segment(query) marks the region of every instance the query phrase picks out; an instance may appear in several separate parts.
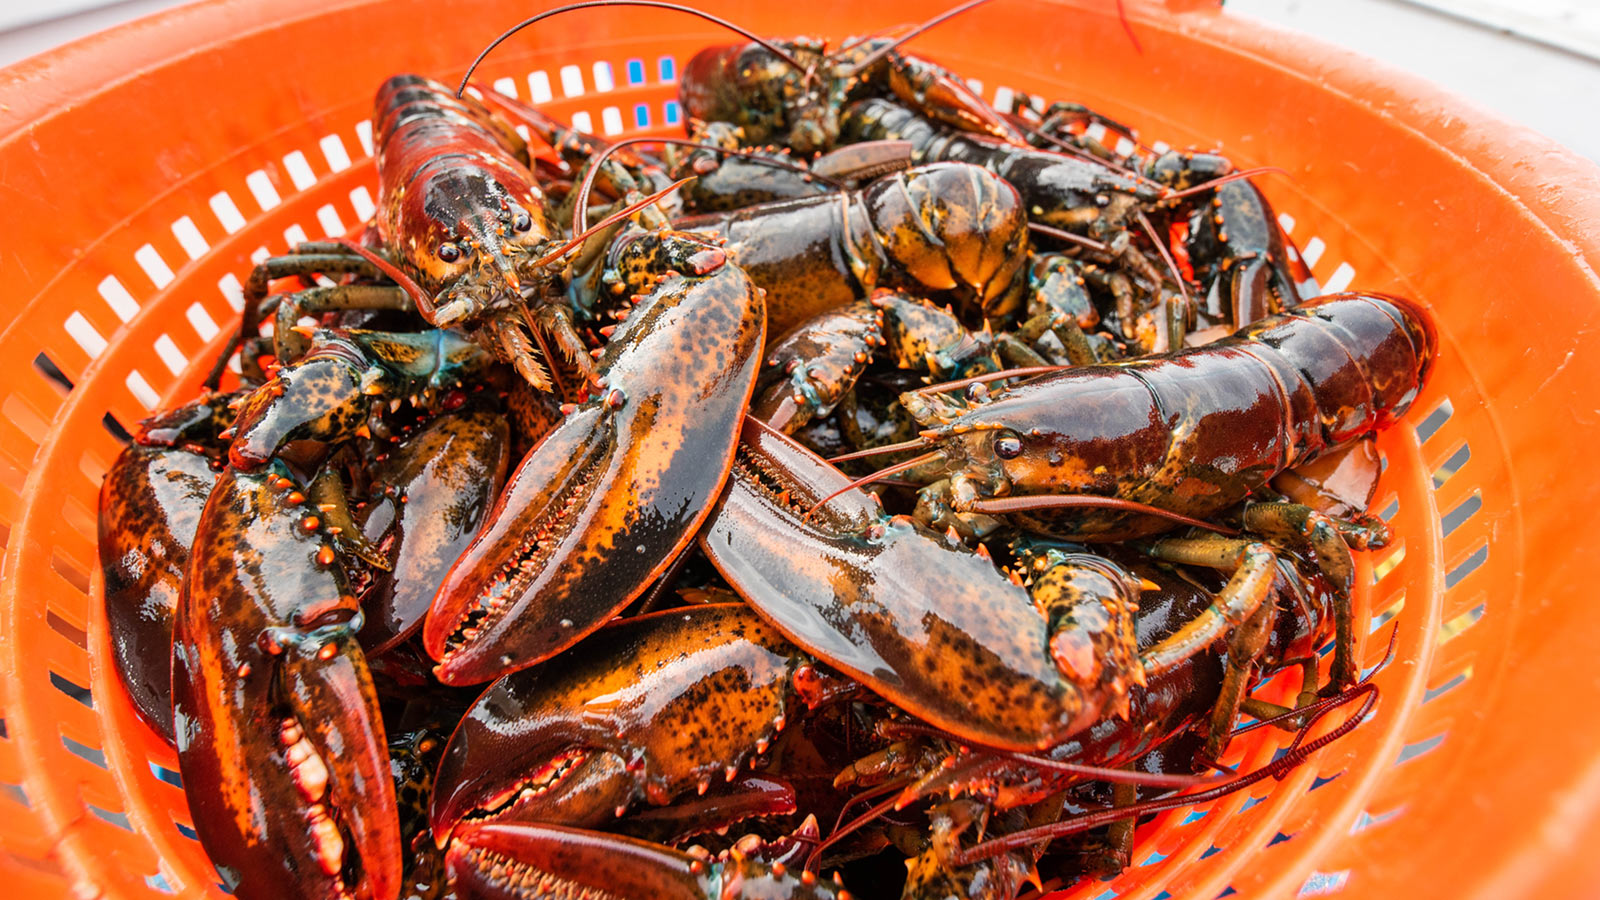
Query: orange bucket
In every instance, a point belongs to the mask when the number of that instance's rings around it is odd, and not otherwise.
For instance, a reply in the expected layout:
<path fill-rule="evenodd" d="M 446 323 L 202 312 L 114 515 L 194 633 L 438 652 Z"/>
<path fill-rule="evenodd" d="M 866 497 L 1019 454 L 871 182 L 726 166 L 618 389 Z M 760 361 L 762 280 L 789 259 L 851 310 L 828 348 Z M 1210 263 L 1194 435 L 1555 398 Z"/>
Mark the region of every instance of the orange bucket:
<path fill-rule="evenodd" d="M 1003 106 L 1014 90 L 1079 101 L 1173 144 L 1220 148 L 1243 166 L 1275 164 L 1289 173 L 1262 182 L 1322 285 L 1398 292 L 1432 306 L 1443 340 L 1436 374 L 1407 420 L 1380 440 L 1388 464 L 1376 505 L 1401 537 L 1363 562 L 1359 608 L 1374 623 L 1361 648 L 1368 666 L 1382 658 L 1386 622 L 1398 623 L 1397 661 L 1377 675 L 1383 698 L 1368 722 L 1275 784 L 1161 815 L 1139 829 L 1133 867 L 1113 881 L 1074 884 L 1059 897 L 1570 896 L 1600 892 L 1600 731 L 1585 715 L 1600 707 L 1600 678 L 1590 661 L 1600 630 L 1586 585 L 1600 566 L 1600 546 L 1574 512 L 1600 508 L 1600 481 L 1585 465 L 1600 436 L 1600 169 L 1421 81 L 1302 37 L 1238 19 L 1200 0 L 1127 4 L 1143 52 L 1129 42 L 1110 0 L 999 0 L 918 39 L 916 49 L 975 79 Z M 0 866 L 9 897 L 221 895 L 215 873 L 194 837 L 173 753 L 135 718 L 110 665 L 95 549 L 96 491 L 124 433 L 162 402 L 187 398 L 240 306 L 239 282 L 258 256 L 352 227 L 373 210 L 370 99 L 383 77 L 408 69 L 452 81 L 490 36 L 533 10 L 514 0 L 214 0 L 134 22 L 0 72 L 0 265 L 6 321 L 0 344 Z M 553 19 L 496 51 L 481 80 L 600 132 L 677 131 L 675 68 L 702 45 L 736 40 L 700 21 L 659 11 L 592 10 Z M 764 34 L 863 32 L 932 15 L 942 2 L 755 4 L 710 0 L 703 5 Z M 1253 769 L 1285 741 L 1259 732 L 1237 742 L 1229 761 Z"/>

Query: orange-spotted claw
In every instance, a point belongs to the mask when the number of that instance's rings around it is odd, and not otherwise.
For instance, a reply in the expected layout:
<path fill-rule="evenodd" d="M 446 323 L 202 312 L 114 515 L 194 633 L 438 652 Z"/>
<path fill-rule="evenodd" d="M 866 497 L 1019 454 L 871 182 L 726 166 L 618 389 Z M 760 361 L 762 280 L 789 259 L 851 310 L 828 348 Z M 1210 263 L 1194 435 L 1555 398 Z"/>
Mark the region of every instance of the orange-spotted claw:
<path fill-rule="evenodd" d="M 366 537 L 373 543 L 386 543 L 392 550 L 391 570 L 374 569 L 372 586 L 363 598 L 366 622 L 360 634 L 363 647 L 377 655 L 408 639 L 422 624 L 436 590 L 461 552 L 470 544 L 506 477 L 511 433 L 505 417 L 488 409 L 466 409 L 434 418 L 373 466 L 374 497 L 364 509 Z"/>
<path fill-rule="evenodd" d="M 357 602 L 347 594 L 339 565 L 321 563 L 326 536 L 305 526 L 306 511 L 288 499 L 300 486 L 283 463 L 274 461 L 257 472 L 225 471 L 202 512 L 176 618 L 172 680 L 179 763 L 198 838 L 225 880 L 239 898 L 366 898 L 392 900 L 400 889 L 401 846 L 385 734 L 365 659 L 355 638 L 361 623 Z"/>
<path fill-rule="evenodd" d="M 604 382 L 595 398 L 575 408 L 520 464 L 480 533 L 448 575 L 428 614 L 422 637 L 441 681 L 457 685 L 483 682 L 553 656 L 602 625 L 666 569 L 692 538 L 728 476 L 742 414 L 750 399 L 766 330 L 763 295 L 718 247 L 691 235 L 664 232 L 637 235 L 611 251 L 610 274 L 626 289 L 633 288 L 639 304 L 613 334 L 598 364 Z"/>
<path fill-rule="evenodd" d="M 1026 590 L 999 572 L 987 556 L 934 533 L 907 516 L 887 517 L 870 494 L 849 487 L 850 480 L 804 447 L 750 419 L 745 426 L 733 478 L 700 540 L 711 561 L 754 608 L 799 646 L 918 717 L 975 744 L 1018 750 L 1044 748 L 1059 743 L 1125 701 L 1128 686 L 1142 681 L 1131 630 L 1138 589 L 1109 575 L 1111 563 L 1094 567 L 1047 599 L 1044 616 Z M 1093 653 L 1077 653 L 1085 641 Z"/>
<path fill-rule="evenodd" d="M 550 823 L 588 828 L 611 822 L 638 801 L 658 807 L 740 778 L 741 767 L 761 752 L 800 708 L 827 700 L 838 681 L 820 672 L 779 632 L 742 604 L 720 604 L 665 611 L 618 622 L 546 664 L 503 677 L 480 697 L 457 728 L 441 760 L 430 813 L 431 827 L 441 846 L 462 823 Z M 738 818 L 792 811 L 792 796 L 751 784 L 756 809 L 741 801 L 694 824 L 710 829 L 727 825 Z"/>
<path fill-rule="evenodd" d="M 750 834 L 716 856 L 696 846 L 686 852 L 623 836 L 552 825 L 517 825 L 493 823 L 463 828 L 451 842 L 446 860 L 450 879 L 463 894 L 488 900 L 529 900 L 548 897 L 601 897 L 636 900 L 848 900 L 849 894 L 835 881 L 802 868 L 809 844 L 791 837 L 768 842 Z M 809 819 L 803 827 L 814 841 L 815 819 Z"/>

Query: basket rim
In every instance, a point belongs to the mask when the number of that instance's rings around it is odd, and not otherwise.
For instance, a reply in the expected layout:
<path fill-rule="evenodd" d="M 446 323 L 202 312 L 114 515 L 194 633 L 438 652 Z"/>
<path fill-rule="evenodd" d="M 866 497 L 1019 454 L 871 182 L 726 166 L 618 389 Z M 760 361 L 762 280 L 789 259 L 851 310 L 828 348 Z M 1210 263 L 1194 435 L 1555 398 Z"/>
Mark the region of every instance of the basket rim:
<path fill-rule="evenodd" d="M 1420 77 L 1303 35 L 1186 0 L 1127 0 L 1133 26 L 1164 29 L 1263 63 L 1291 78 L 1307 79 L 1420 135 L 1449 154 L 1522 212 L 1518 225 L 1533 225 L 1572 250 L 1573 262 L 1600 291 L 1600 167 L 1527 126 L 1517 125 Z M 204 0 L 139 19 L 0 69 L 0 148 L 28 138 L 31 128 L 182 56 L 220 52 L 243 38 L 334 11 L 375 7 L 380 0 Z M 1600 859 L 1581 860 L 1570 848 L 1582 845 L 1583 837 L 1600 837 L 1600 785 L 1572 783 L 1573 795 L 1553 804 L 1550 828 L 1565 829 L 1561 842 L 1569 848 L 1558 866 L 1540 872 L 1530 861 L 1548 862 L 1551 837 L 1537 829 L 1508 838 L 1496 863 L 1479 865 L 1486 876 L 1479 889 L 1516 887 L 1518 892 L 1537 893 L 1539 884 L 1578 884 L 1580 871 L 1594 874 Z M 1056 7 L 1106 14 L 1101 0 L 1042 0 Z M 198 31 L 220 37 L 199 45 L 181 39 Z M 272 25 L 237 25 L 271 20 Z M 0 333 L 13 324 L 0 321 Z"/>
<path fill-rule="evenodd" d="M 1600 166 L 1529 126 L 1515 123 L 1482 105 L 1411 72 L 1312 36 L 1225 10 L 1217 0 L 1120 0 L 1130 23 L 1148 27 L 1174 27 L 1181 34 L 1247 55 L 1299 78 L 1313 73 L 1320 84 L 1431 139 L 1515 200 L 1554 234 L 1576 245 L 1591 277 L 1600 285 L 1600 273 L 1587 261 L 1600 258 Z M 245 36 L 342 9 L 376 5 L 375 0 L 196 0 L 85 36 L 0 69 L 0 146 L 24 138 L 30 127 L 179 56 L 214 51 Z M 200 30 L 223 37 L 174 54 L 160 37 L 190 35 Z M 1043 0 L 1051 5 L 1089 10 L 1096 0 Z M 1538 159 L 1537 176 L 1521 162 Z M 269 23 L 237 28 L 239 22 Z"/>

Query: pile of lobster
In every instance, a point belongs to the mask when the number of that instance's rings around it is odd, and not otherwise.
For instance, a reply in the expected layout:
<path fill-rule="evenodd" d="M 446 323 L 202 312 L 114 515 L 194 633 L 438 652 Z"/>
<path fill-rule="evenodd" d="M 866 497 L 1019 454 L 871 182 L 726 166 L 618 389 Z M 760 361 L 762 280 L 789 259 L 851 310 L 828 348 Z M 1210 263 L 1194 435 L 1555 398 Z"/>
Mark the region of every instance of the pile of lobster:
<path fill-rule="evenodd" d="M 1127 129 L 1078 105 L 989 107 L 952 74 L 883 37 L 846 43 L 752 41 L 705 49 L 684 67 L 680 99 L 694 121 L 688 139 L 600 140 L 502 96 L 397 75 L 377 91 L 379 214 L 349 239 L 302 244 L 251 272 L 241 325 L 195 401 L 150 418 L 108 474 L 100 501 L 100 549 L 116 664 L 141 717 L 175 744 L 196 831 L 225 883 L 241 897 L 840 897 L 1007 898 L 1126 866 L 1136 819 L 1280 775 L 1357 723 L 1377 699 L 1354 656 L 1352 551 L 1384 544 L 1389 530 L 1367 512 L 1380 467 L 1370 436 L 1407 411 L 1437 344 L 1426 313 L 1406 300 L 1369 294 L 1319 296 L 1262 193 L 1218 154 L 1147 151 Z M 1290 750 L 1264 769 L 1240 774 L 1218 764 L 1242 714 L 1297 733 Z M 1297 666 L 1303 688 L 1290 706 L 1252 696 L 1266 677 Z M 1126 155 L 1089 135 L 1127 135 Z"/>

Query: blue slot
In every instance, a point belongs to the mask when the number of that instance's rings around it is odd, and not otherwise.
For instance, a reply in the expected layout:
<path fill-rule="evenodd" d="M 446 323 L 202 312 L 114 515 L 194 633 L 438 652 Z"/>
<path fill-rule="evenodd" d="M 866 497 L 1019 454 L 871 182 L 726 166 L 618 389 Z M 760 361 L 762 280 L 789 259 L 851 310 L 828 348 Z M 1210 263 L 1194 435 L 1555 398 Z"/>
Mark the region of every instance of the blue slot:
<path fill-rule="evenodd" d="M 659 58 L 658 66 L 659 72 L 659 80 L 665 82 L 670 82 L 675 80 L 675 61 L 670 57 L 664 56 Z"/>
<path fill-rule="evenodd" d="M 637 127 L 643 128 L 650 126 L 650 119 L 648 105 L 640 103 L 636 105 L 634 109 L 635 123 Z"/>
<path fill-rule="evenodd" d="M 629 59 L 626 64 L 627 79 L 630 85 L 636 85 L 643 84 L 645 80 L 645 71 L 643 59 Z"/>
<path fill-rule="evenodd" d="M 680 120 L 680 107 L 678 101 L 674 100 L 669 100 L 664 105 L 665 120 L 667 124 L 678 124 Z"/>

